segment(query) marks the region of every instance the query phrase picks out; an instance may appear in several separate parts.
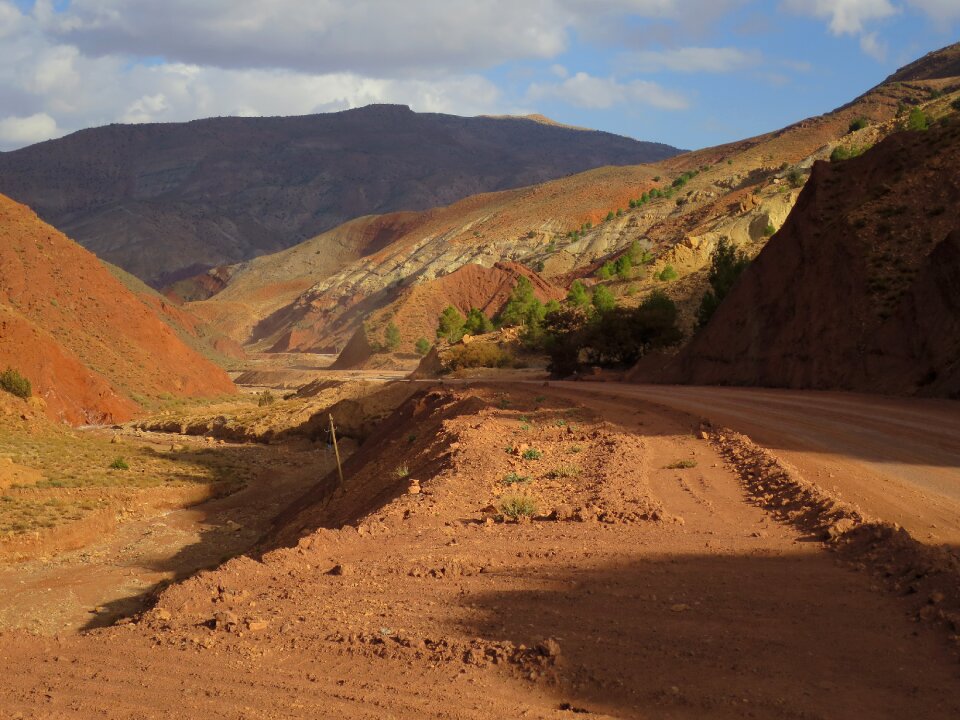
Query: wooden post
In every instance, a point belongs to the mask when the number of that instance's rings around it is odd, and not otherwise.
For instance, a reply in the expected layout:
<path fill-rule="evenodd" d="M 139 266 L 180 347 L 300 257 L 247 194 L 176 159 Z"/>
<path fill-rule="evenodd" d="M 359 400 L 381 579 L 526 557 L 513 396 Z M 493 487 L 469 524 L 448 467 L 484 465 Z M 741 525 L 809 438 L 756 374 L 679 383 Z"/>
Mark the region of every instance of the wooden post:
<path fill-rule="evenodd" d="M 340 457 L 339 453 L 334 421 L 332 414 L 329 414 L 330 427 L 330 431 L 336 458 L 337 466 L 339 477 L 340 487 L 343 488 L 344 484 L 344 480 Z"/>

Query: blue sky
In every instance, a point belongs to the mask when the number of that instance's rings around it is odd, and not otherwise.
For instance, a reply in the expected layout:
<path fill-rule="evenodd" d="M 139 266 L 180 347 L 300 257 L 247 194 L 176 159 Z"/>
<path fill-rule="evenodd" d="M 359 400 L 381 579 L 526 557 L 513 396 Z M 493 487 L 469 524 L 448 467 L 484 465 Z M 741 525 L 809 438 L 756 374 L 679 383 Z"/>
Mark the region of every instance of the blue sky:
<path fill-rule="evenodd" d="M 540 112 L 560 121 L 693 149 L 769 131 L 844 104 L 914 58 L 955 41 L 960 27 L 960 0 L 489 0 L 479 3 L 432 0 L 270 0 L 0 0 L 0 149 L 7 150 L 91 126 L 115 122 L 167 122 L 219 115 L 285 115 L 332 111 L 377 102 L 403 103 L 417 110 L 468 115 Z"/>

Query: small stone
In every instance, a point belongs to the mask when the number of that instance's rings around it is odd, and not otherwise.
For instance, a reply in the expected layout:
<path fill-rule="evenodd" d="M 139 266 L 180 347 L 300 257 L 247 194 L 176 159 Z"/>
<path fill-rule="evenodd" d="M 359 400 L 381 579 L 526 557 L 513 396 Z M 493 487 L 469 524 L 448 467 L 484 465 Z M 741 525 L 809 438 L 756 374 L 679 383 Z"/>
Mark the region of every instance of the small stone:
<path fill-rule="evenodd" d="M 239 619 L 235 614 L 229 611 L 219 611 L 214 616 L 214 620 L 216 629 L 231 632 L 239 625 Z"/>
<path fill-rule="evenodd" d="M 688 611 L 692 608 L 687 604 L 682 603 L 679 603 L 671 605 L 670 610 L 677 613 L 682 612 Z"/>
<path fill-rule="evenodd" d="M 334 576 L 347 576 L 352 574 L 352 569 L 350 565 L 344 564 L 337 564 L 327 573 Z"/>
<path fill-rule="evenodd" d="M 841 518 L 828 527 L 827 532 L 828 539 L 835 540 L 854 528 L 856 522 L 851 518 Z"/>
<path fill-rule="evenodd" d="M 541 643 L 537 648 L 542 655 L 553 658 L 559 657 L 561 653 L 560 645 L 554 638 L 548 638 Z"/>
<path fill-rule="evenodd" d="M 246 623 L 248 630 L 252 632 L 256 632 L 264 630 L 268 627 L 268 622 L 258 619 L 248 619 Z"/>
<path fill-rule="evenodd" d="M 165 608 L 157 608 L 154 612 L 154 616 L 158 621 L 163 622 L 169 622 L 172 617 L 171 613 Z"/>
<path fill-rule="evenodd" d="M 938 604 L 942 603 L 945 599 L 945 594 L 939 591 L 934 591 L 929 598 L 929 602 L 932 604 Z"/>
<path fill-rule="evenodd" d="M 412 480 L 408 486 L 407 493 L 412 495 L 416 495 L 421 493 L 421 487 L 418 480 Z"/>

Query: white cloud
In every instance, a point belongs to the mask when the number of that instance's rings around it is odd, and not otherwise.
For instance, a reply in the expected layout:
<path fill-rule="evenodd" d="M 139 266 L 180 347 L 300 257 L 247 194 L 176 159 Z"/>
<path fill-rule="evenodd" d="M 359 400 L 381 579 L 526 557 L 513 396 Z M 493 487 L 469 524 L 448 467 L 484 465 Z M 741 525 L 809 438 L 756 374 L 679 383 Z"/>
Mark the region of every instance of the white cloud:
<path fill-rule="evenodd" d="M 898 13 L 899 9 L 888 0 L 784 0 L 784 6 L 795 13 L 828 19 L 831 32 L 836 35 L 850 34 L 855 35 L 863 33 L 867 24 L 873 21 L 890 17 Z"/>
<path fill-rule="evenodd" d="M 621 66 L 629 65 L 634 72 L 653 72 L 665 70 L 687 73 L 709 72 L 714 73 L 726 73 L 757 65 L 763 60 L 759 52 L 746 51 L 736 48 L 685 47 L 659 51 L 643 51 L 631 53 L 622 56 L 620 62 Z"/>
<path fill-rule="evenodd" d="M 0 145 L 15 145 L 30 144 L 50 139 L 61 135 L 54 118 L 45 113 L 38 113 L 31 116 L 23 117 L 9 116 L 0 120 Z"/>
<path fill-rule="evenodd" d="M 681 110 L 689 107 L 689 103 L 685 97 L 676 92 L 668 90 L 653 82 L 638 80 L 622 82 L 611 77 L 605 78 L 592 76 L 583 72 L 579 72 L 560 83 L 535 83 L 530 86 L 527 95 L 529 101 L 552 99 L 568 102 L 578 107 L 592 109 L 605 109 L 625 103 L 634 103 L 650 105 L 661 109 L 674 110 Z"/>
<path fill-rule="evenodd" d="M 887 53 L 887 48 L 886 44 L 878 39 L 877 32 L 863 34 L 860 38 L 860 46 L 863 52 L 879 62 L 885 61 Z"/>
<path fill-rule="evenodd" d="M 943 22 L 952 22 L 960 19 L 960 2 L 957 0 L 908 0 L 909 4 L 925 13 L 936 21 Z"/>

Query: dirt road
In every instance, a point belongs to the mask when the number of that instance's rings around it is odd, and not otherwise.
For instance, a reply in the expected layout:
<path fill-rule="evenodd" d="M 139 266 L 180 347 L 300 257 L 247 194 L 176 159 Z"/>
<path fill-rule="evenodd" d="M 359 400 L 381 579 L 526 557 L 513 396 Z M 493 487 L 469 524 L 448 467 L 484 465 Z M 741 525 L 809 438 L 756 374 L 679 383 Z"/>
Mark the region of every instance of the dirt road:
<path fill-rule="evenodd" d="M 72 637 L 37 638 L 20 633 L 0 634 L 0 707 L 13 718 L 311 718 L 322 717 L 565 718 L 582 711 L 598 718 L 759 718 L 776 720 L 915 717 L 952 719 L 960 715 L 960 667 L 955 646 L 928 610 L 956 610 L 939 592 L 891 593 L 878 577 L 844 561 L 750 500 L 741 480 L 711 443 L 693 435 L 689 419 L 681 413 L 604 397 L 599 386 L 575 389 L 504 386 L 441 389 L 414 400 L 349 460 L 344 491 L 318 489 L 299 501 L 275 531 L 283 546 L 256 559 L 239 558 L 169 588 L 140 621 Z M 518 494 L 533 500 L 535 520 L 503 523 L 493 517 Z"/>
<path fill-rule="evenodd" d="M 960 402 L 882 397 L 845 393 L 739 388 L 631 385 L 612 383 L 550 382 L 551 387 L 574 391 L 578 397 L 612 397 L 650 402 L 686 412 L 746 434 L 797 469 L 803 476 L 862 508 L 867 514 L 904 526 L 920 541 L 960 545 Z"/>

